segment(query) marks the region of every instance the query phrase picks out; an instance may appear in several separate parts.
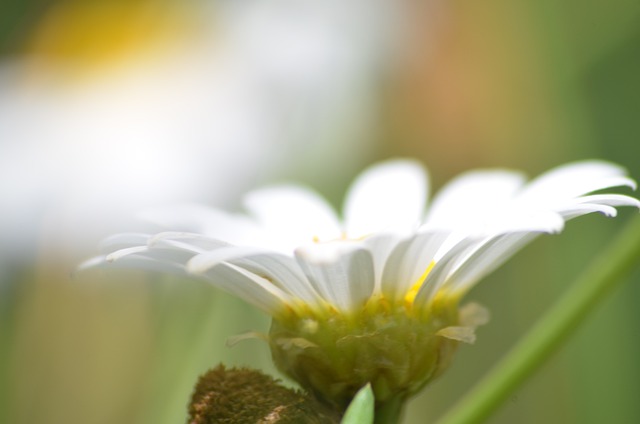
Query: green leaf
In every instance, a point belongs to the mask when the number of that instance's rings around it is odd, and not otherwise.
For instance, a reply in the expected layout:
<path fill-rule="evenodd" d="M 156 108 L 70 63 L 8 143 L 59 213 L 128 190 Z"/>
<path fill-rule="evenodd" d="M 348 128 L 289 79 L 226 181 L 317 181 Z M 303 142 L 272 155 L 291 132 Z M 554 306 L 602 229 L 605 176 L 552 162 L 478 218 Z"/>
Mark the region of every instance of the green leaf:
<path fill-rule="evenodd" d="M 368 384 L 361 389 L 360 389 L 348 407 L 342 420 L 341 424 L 373 424 L 374 420 L 374 395 L 370 385 Z"/>

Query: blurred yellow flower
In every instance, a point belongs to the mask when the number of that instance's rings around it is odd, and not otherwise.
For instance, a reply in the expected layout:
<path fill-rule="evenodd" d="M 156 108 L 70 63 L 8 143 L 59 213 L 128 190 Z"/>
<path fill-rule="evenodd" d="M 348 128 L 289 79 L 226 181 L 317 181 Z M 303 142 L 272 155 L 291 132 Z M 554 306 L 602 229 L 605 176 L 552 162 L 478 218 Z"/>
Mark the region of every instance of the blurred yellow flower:
<path fill-rule="evenodd" d="M 36 56 L 41 61 L 64 63 L 70 77 L 77 78 L 84 73 L 90 76 L 97 72 L 104 72 L 130 61 L 137 61 L 154 53 L 161 52 L 194 35 L 198 22 L 192 10 L 185 5 L 173 5 L 145 0 L 127 2 L 119 1 L 79 1 L 57 3 L 36 27 L 27 43 L 27 54 Z"/>

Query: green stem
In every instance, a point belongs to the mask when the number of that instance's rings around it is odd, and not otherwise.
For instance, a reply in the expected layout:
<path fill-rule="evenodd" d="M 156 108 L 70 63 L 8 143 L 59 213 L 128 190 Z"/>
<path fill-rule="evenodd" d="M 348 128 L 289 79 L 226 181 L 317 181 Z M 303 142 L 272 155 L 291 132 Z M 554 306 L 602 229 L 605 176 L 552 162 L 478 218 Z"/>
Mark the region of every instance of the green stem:
<path fill-rule="evenodd" d="M 440 420 L 438 424 L 468 424 L 482 422 L 506 399 L 513 390 L 536 370 L 561 344 L 587 315 L 605 296 L 611 290 L 640 263 L 640 218 L 636 217 L 627 225 L 605 253 L 599 256 L 586 271 L 493 370 L 486 376 L 456 405 Z"/>
<path fill-rule="evenodd" d="M 399 423 L 405 401 L 404 397 L 395 397 L 384 403 L 378 406 L 375 411 L 375 424 L 395 424 Z"/>

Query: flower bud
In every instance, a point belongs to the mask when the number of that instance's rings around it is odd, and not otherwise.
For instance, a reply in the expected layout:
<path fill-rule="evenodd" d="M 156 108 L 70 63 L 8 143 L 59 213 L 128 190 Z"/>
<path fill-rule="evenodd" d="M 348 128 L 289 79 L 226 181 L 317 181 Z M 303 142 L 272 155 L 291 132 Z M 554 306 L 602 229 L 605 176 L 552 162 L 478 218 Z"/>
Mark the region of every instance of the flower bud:
<path fill-rule="evenodd" d="M 239 369 L 226 369 L 222 364 L 201 376 L 195 388 L 189 407 L 189 424 L 251 423 L 266 424 L 292 424 L 297 423 L 320 424 L 339 423 L 339 414 L 327 408 L 306 394 L 284 387 L 271 377 L 255 370 L 245 368 Z"/>

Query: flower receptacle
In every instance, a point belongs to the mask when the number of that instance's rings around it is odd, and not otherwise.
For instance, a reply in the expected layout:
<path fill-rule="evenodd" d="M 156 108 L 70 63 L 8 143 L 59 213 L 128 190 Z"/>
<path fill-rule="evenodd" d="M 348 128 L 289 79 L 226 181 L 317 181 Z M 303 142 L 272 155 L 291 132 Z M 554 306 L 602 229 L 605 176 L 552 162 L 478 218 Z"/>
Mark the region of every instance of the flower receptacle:
<path fill-rule="evenodd" d="M 370 382 L 374 393 L 377 407 L 399 398 L 406 399 L 446 369 L 459 341 L 442 335 L 441 330 L 461 325 L 457 304 L 453 303 L 434 305 L 426 313 L 411 313 L 401 306 L 372 314 L 367 307 L 360 313 L 348 315 L 337 313 L 330 317 L 316 320 L 312 317 L 289 320 L 273 320 L 269 336 L 269 341 L 273 358 L 279 369 L 321 400 L 342 409 L 346 407 L 360 388 Z"/>

